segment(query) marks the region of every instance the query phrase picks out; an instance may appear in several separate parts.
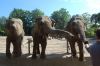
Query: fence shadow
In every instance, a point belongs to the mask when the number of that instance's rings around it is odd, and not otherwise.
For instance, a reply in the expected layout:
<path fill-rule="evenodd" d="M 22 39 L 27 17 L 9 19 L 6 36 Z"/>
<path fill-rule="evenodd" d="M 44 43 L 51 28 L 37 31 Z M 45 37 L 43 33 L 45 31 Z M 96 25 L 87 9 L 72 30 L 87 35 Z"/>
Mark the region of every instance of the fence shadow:
<path fill-rule="evenodd" d="M 44 60 L 39 58 L 37 59 L 32 60 L 30 57 L 32 55 L 27 54 L 23 54 L 20 58 L 15 58 L 7 59 L 5 55 L 5 53 L 0 53 L 0 66 L 42 66 L 40 65 L 45 66 L 93 66 L 91 65 L 91 61 L 90 57 L 85 57 L 85 61 L 81 62 L 77 60 L 79 59 L 75 58 L 74 59 L 70 57 L 63 58 L 62 56 L 66 55 L 66 53 L 64 54 L 51 54 L 47 55 L 47 58 L 45 59 Z"/>

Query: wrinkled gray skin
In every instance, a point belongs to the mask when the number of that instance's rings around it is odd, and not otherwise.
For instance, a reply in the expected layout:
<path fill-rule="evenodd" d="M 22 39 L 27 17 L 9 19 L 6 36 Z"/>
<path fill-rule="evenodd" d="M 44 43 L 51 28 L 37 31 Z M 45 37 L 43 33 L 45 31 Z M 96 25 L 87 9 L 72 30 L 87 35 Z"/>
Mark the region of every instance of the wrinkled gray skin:
<path fill-rule="evenodd" d="M 21 56 L 22 51 L 21 48 L 22 41 L 24 36 L 23 23 L 21 19 L 15 18 L 10 18 L 12 19 L 8 19 L 6 22 L 5 29 L 6 27 L 5 32 L 7 33 L 6 44 L 6 56 L 9 58 L 11 58 L 11 54 L 12 55 L 10 51 L 10 46 L 12 42 L 13 48 L 13 55 L 14 57 L 18 57 Z"/>
<path fill-rule="evenodd" d="M 69 37 L 73 36 L 73 35 L 66 31 L 59 30 L 53 29 L 53 23 L 54 25 L 53 21 L 55 21 L 46 16 L 41 16 L 37 18 L 35 23 L 34 28 L 32 31 L 33 33 L 32 32 L 33 41 L 34 45 L 33 43 L 33 50 L 32 59 L 37 58 L 37 54 L 40 54 L 40 58 L 44 59 L 46 57 L 45 53 L 47 42 L 48 35 L 49 33 L 54 34 L 58 33 L 58 35 L 61 31 L 61 35 L 63 33 L 67 35 L 65 36 L 71 36 Z M 39 48 L 40 50 L 39 45 L 40 43 L 41 47 L 41 52 L 40 52 Z"/>
<path fill-rule="evenodd" d="M 79 49 L 79 60 L 82 61 L 83 61 L 84 56 L 83 51 L 83 43 L 87 43 L 85 33 L 85 28 L 84 21 L 81 16 L 77 15 L 75 17 L 74 15 L 71 19 L 68 23 L 68 24 L 65 29 L 66 30 L 70 32 L 74 35 L 74 38 L 72 39 L 73 40 L 67 39 L 69 41 L 71 48 L 72 56 L 75 57 L 76 57 L 76 53 L 75 44 L 77 42 Z"/>

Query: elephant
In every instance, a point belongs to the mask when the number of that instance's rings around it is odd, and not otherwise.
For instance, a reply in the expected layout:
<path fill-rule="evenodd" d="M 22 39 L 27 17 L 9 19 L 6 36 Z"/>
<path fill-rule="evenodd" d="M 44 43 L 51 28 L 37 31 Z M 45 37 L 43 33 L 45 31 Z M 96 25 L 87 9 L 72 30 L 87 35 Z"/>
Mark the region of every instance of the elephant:
<path fill-rule="evenodd" d="M 89 43 L 88 42 L 86 39 L 85 30 L 86 30 L 83 18 L 79 15 L 74 15 L 70 20 L 65 28 L 66 31 L 68 31 L 74 35 L 73 39 L 69 40 L 71 39 L 67 39 L 69 44 L 70 44 L 72 55 L 74 57 L 78 57 L 76 55 L 76 51 L 75 44 L 77 43 L 78 44 L 79 52 L 79 61 L 83 61 L 84 59 L 83 48 L 83 44 Z"/>
<path fill-rule="evenodd" d="M 14 57 L 20 57 L 22 53 L 21 47 L 22 43 L 22 42 L 24 35 L 23 23 L 21 19 L 17 18 L 10 18 L 6 20 L 5 29 L 6 35 L 7 33 L 6 44 L 6 57 L 11 58 L 12 54 Z M 11 42 L 13 46 L 13 51 L 11 55 L 10 48 Z"/>
<path fill-rule="evenodd" d="M 53 24 L 54 20 L 53 20 L 47 16 L 40 16 L 36 18 L 34 27 L 32 31 L 33 43 L 33 50 L 32 59 L 36 59 L 37 58 L 37 54 L 40 54 L 40 58 L 42 59 L 46 58 L 45 49 L 46 51 L 47 42 L 48 34 L 60 34 L 62 35 L 62 33 L 65 34 L 67 38 L 68 37 L 70 36 L 71 38 L 73 35 L 66 31 L 65 31 L 58 29 L 54 29 L 53 26 L 54 22 Z M 40 48 L 39 43 L 41 46 L 41 53 L 40 50 L 39 46 Z M 64 35 L 64 37 L 65 37 L 65 36 Z M 60 33 L 60 32 L 61 32 L 61 33 Z"/>

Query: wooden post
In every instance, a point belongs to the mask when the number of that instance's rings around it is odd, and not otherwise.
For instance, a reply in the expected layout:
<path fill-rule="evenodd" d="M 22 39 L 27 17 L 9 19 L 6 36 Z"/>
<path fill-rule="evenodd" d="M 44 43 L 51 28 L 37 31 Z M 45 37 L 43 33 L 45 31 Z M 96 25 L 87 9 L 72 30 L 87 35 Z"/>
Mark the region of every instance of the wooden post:
<path fill-rule="evenodd" d="M 66 40 L 67 42 L 67 53 L 69 54 L 70 47 L 69 44 L 68 40 Z"/>
<path fill-rule="evenodd" d="M 30 55 L 30 44 L 33 40 L 30 38 L 26 39 L 28 40 L 27 44 L 28 42 L 28 52 Z"/>

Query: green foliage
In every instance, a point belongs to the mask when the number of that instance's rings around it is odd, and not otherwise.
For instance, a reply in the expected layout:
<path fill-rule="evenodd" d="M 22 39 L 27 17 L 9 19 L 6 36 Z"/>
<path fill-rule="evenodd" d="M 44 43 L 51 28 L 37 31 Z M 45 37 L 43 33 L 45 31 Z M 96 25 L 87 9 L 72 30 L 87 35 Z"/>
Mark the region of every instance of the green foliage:
<path fill-rule="evenodd" d="M 98 14 L 92 14 L 91 18 L 91 22 L 95 23 L 96 24 L 100 24 L 100 13 L 96 13 Z"/>
<path fill-rule="evenodd" d="M 44 16 L 44 13 L 39 9 L 35 9 L 31 11 L 32 19 L 33 23 L 35 23 L 35 19 L 39 16 Z"/>
<path fill-rule="evenodd" d="M 0 36 L 5 36 L 6 35 L 5 31 L 0 29 Z"/>
<path fill-rule="evenodd" d="M 86 34 L 87 37 L 94 37 L 95 36 L 95 32 L 97 27 L 96 25 L 92 25 L 91 27 L 87 29 Z"/>
<path fill-rule="evenodd" d="M 10 12 L 9 18 L 24 18 L 22 17 L 26 14 L 24 14 L 24 10 L 20 9 L 15 9 L 15 7 L 11 13 Z"/>
<path fill-rule="evenodd" d="M 68 11 L 65 11 L 67 10 L 63 8 L 59 9 L 61 10 L 55 11 L 52 13 L 51 18 L 53 18 L 56 22 L 55 28 L 60 29 L 64 29 L 64 27 L 67 23 L 71 17 Z"/>
<path fill-rule="evenodd" d="M 89 24 L 90 22 L 91 15 L 87 13 L 83 13 L 82 16 L 86 24 Z"/>
<path fill-rule="evenodd" d="M 90 24 L 91 20 L 90 22 L 91 15 L 87 13 L 83 13 L 82 16 L 84 20 L 84 24 L 85 24 L 87 30 L 90 26 Z"/>
<path fill-rule="evenodd" d="M 5 29 L 6 17 L 2 16 L 1 18 L 0 16 L 0 36 L 3 35 L 5 35 Z"/>
<path fill-rule="evenodd" d="M 94 22 L 96 25 L 97 21 L 97 14 L 92 14 L 91 18 L 91 22 Z"/>

